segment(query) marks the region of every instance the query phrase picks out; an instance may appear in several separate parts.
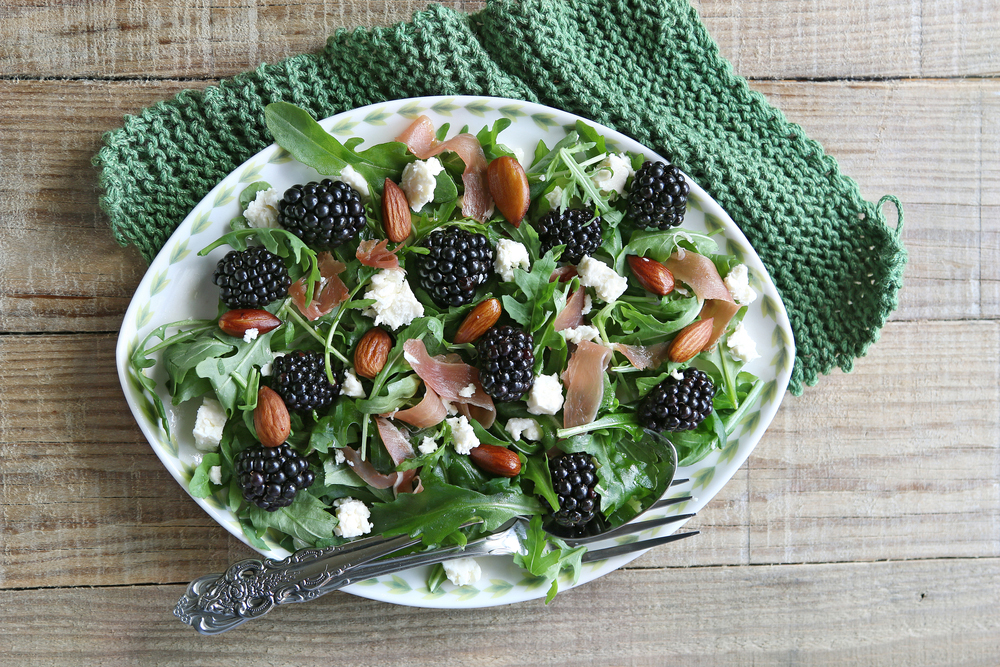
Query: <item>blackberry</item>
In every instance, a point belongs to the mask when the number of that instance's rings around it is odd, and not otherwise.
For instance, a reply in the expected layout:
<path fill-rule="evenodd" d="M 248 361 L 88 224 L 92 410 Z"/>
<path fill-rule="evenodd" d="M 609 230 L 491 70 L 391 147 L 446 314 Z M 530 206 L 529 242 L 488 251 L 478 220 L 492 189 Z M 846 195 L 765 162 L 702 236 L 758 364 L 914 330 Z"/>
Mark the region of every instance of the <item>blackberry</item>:
<path fill-rule="evenodd" d="M 660 162 L 646 161 L 640 168 L 634 177 L 629 196 L 628 216 L 639 226 L 645 228 L 654 228 L 663 230 L 680 225 L 683 221 L 689 188 L 682 173 L 674 166 Z"/>
<path fill-rule="evenodd" d="M 660 432 L 666 431 L 675 432 L 695 429 L 712 410 L 714 397 L 716 390 L 712 382 L 704 372 L 691 368 L 684 370 L 682 381 L 670 376 L 652 389 L 641 402 L 638 408 L 638 417 L 643 426 L 653 431 Z"/>
<path fill-rule="evenodd" d="M 319 352 L 296 351 L 274 359 L 272 366 L 272 389 L 281 396 L 289 410 L 302 411 L 316 410 L 329 406 L 340 393 L 340 381 L 330 384 L 326 374 L 323 354 Z"/>
<path fill-rule="evenodd" d="M 359 193 L 344 182 L 325 179 L 319 183 L 313 182 L 293 186 L 287 189 L 279 203 L 278 221 L 281 226 L 297 236 L 310 247 L 322 249 L 332 249 L 356 237 L 366 222 L 363 205 Z"/>
<path fill-rule="evenodd" d="M 238 453 L 234 462 L 243 497 L 246 501 L 270 512 L 291 504 L 299 490 L 307 488 L 312 485 L 315 479 L 315 473 L 311 471 L 307 460 L 298 455 L 287 443 L 274 448 L 255 446 Z"/>
<path fill-rule="evenodd" d="M 599 507 L 599 497 L 595 489 L 597 483 L 596 468 L 591 456 L 583 453 L 561 454 L 550 460 L 549 465 L 553 484 L 558 497 L 560 508 L 552 517 L 553 521 L 560 526 L 567 528 L 583 527 L 593 519 Z"/>
<path fill-rule="evenodd" d="M 233 250 L 218 262 L 213 278 L 214 284 L 220 287 L 222 300 L 230 309 L 249 308 L 262 308 L 271 302 L 287 295 L 291 281 L 283 259 L 271 253 L 262 246 L 254 246 L 242 251 Z"/>
<path fill-rule="evenodd" d="M 477 350 L 479 361 L 480 381 L 485 392 L 498 401 L 513 401 L 520 398 L 532 388 L 534 381 L 533 369 L 534 361 L 532 336 L 521 329 L 505 325 L 491 327 L 480 339 L 477 344 Z"/>
<path fill-rule="evenodd" d="M 457 227 L 445 227 L 433 231 L 421 245 L 431 251 L 425 255 L 420 255 L 418 270 L 421 285 L 439 307 L 460 306 L 474 299 L 476 288 L 487 280 L 494 261 L 493 249 L 484 235 L 467 231 Z"/>
<path fill-rule="evenodd" d="M 541 244 L 542 256 L 555 246 L 565 245 L 566 247 L 561 256 L 562 261 L 577 265 L 586 255 L 591 255 L 600 247 L 602 240 L 602 231 L 601 218 L 584 209 L 554 209 L 541 218 L 535 225 Z"/>

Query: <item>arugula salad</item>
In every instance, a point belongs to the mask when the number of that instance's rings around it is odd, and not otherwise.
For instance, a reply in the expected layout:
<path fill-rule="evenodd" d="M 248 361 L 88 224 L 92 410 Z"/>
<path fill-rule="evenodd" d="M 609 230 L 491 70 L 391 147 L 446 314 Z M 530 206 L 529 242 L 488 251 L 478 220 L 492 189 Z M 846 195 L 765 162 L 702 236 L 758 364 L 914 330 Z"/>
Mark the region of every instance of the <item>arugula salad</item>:
<path fill-rule="evenodd" d="M 555 145 L 538 144 L 532 155 L 520 155 L 503 143 L 507 118 L 480 129 L 413 126 L 397 138 L 360 150 L 360 138 L 341 143 L 298 106 L 277 102 L 266 108 L 267 125 L 282 150 L 326 179 L 351 186 L 362 210 L 351 232 L 325 243 L 279 221 L 312 214 L 297 205 L 315 191 L 279 191 L 264 181 L 253 182 L 240 193 L 241 214 L 200 256 L 222 247 L 229 254 L 215 267 L 205 260 L 205 288 L 217 290 L 229 255 L 262 247 L 288 271 L 274 301 L 235 308 L 220 300 L 216 319 L 177 321 L 154 329 L 134 350 L 129 368 L 156 407 L 162 430 L 172 439 L 170 415 L 146 371 L 160 362 L 172 405 L 199 404 L 195 441 L 202 455 L 189 485 L 191 495 L 225 497 L 251 545 L 266 551 L 265 532 L 287 549 L 336 545 L 368 533 L 421 537 L 419 548 L 465 543 L 516 517 L 530 517 L 529 554 L 514 561 L 533 575 L 551 580 L 550 600 L 563 569 L 578 576 L 583 547 L 571 549 L 555 535 L 581 529 L 591 520 L 605 527 L 624 524 L 665 493 L 677 466 L 689 466 L 722 446 L 761 393 L 762 382 L 744 368 L 755 352 L 740 322 L 754 296 L 739 260 L 725 253 L 711 235 L 676 226 L 663 229 L 637 224 L 634 203 L 646 157 L 617 151 L 593 128 L 581 121 Z M 306 462 L 278 483 L 287 502 L 261 505 L 250 492 L 253 460 L 279 455 Z M 664 429 L 663 397 L 695 375 L 712 385 L 701 414 Z M 318 404 L 290 396 L 290 379 L 307 357 L 332 400 Z M 585 489 L 592 503 L 565 521 L 570 493 L 564 467 L 582 466 L 571 486 Z M 427 583 L 432 591 L 447 578 L 443 567 L 435 566 Z"/>

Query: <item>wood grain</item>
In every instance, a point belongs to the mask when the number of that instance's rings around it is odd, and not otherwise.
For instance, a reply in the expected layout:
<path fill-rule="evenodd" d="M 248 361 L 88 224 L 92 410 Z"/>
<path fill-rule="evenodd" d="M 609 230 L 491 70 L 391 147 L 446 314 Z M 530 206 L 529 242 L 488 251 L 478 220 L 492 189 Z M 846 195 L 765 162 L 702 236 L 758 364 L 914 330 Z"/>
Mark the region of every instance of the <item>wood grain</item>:
<path fill-rule="evenodd" d="M 0 75 L 12 77 L 180 78 L 213 78 L 227 76 L 296 54 L 321 50 L 327 36 L 340 28 L 382 26 L 410 20 L 413 12 L 426 8 L 427 2 L 408 0 L 356 0 L 346 3 L 312 1 L 289 4 L 274 0 L 208 3 L 155 0 L 138 4 L 105 0 L 55 5 L 35 0 L 7 1 L 0 26 Z M 968 0 L 957 13 L 954 0 L 830 0 L 819 4 L 808 0 L 699 0 L 694 3 L 724 56 L 733 62 L 738 73 L 751 78 L 883 78 L 988 75 L 1000 72 L 1000 58 L 995 44 L 1000 8 L 993 0 Z M 440 4 L 462 11 L 476 11 L 486 3 L 451 0 Z"/>
<path fill-rule="evenodd" d="M 904 239 L 910 258 L 896 319 L 959 319 L 995 316 L 1000 306 L 1000 273 L 994 258 L 1000 231 L 1000 173 L 996 129 L 1000 123 L 1000 81 L 836 82 L 758 82 L 753 85 L 837 157 L 845 174 L 856 177 L 864 195 L 873 201 L 890 192 L 902 198 L 906 212 Z M 99 147 L 101 134 L 119 125 L 121 116 L 200 83 L 170 81 L 160 82 L 0 81 L 0 194 L 14 206 L 0 221 L 0 331 L 115 331 L 145 267 L 136 250 L 117 247 L 98 206 L 97 174 L 88 162 Z M 896 219 L 890 205 L 886 216 Z"/>
<path fill-rule="evenodd" d="M 201 637 L 169 614 L 183 590 L 180 585 L 0 592 L 7 632 L 0 636 L 0 665 L 104 664 L 112 654 L 116 665 L 182 665 L 188 667 L 245 663 L 298 666 L 335 664 L 463 667 L 470 664 L 497 667 L 530 664 L 545 665 L 724 666 L 955 665 L 993 667 L 1000 648 L 1000 617 L 995 604 L 1000 591 L 1000 559 L 948 560 L 755 567 L 683 568 L 620 571 L 575 590 L 562 592 L 548 608 L 540 600 L 502 607 L 459 611 L 417 610 L 334 593 L 311 603 L 280 608 L 255 622 L 214 638 Z"/>

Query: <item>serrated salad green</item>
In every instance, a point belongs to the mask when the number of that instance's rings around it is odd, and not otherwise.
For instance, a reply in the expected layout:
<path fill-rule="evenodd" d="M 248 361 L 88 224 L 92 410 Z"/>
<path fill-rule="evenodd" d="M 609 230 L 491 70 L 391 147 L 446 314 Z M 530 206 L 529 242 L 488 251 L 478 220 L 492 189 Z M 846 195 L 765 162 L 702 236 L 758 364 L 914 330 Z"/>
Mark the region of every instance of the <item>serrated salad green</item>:
<path fill-rule="evenodd" d="M 455 354 L 475 367 L 475 346 L 450 342 L 463 318 L 481 301 L 497 297 L 503 306 L 503 323 L 514 324 L 533 335 L 536 375 L 563 375 L 575 345 L 554 328 L 556 317 L 581 282 L 579 277 L 556 281 L 561 245 L 544 254 L 532 223 L 554 207 L 584 207 L 601 216 L 604 227 L 601 246 L 592 256 L 628 278 L 627 255 L 639 255 L 662 261 L 679 252 L 704 255 L 724 277 L 739 261 L 721 251 L 712 235 L 682 228 L 660 231 L 641 230 L 627 220 L 627 195 L 601 190 L 594 178 L 611 152 L 604 137 L 582 121 L 551 148 L 540 142 L 525 167 L 532 203 L 524 223 L 512 226 L 498 211 L 484 223 L 461 216 L 464 163 L 457 153 L 443 152 L 433 201 L 412 216 L 413 233 L 400 244 L 389 244 L 404 270 L 424 251 L 420 243 L 435 228 L 451 224 L 485 235 L 494 247 L 504 238 L 523 244 L 529 256 L 529 269 L 514 268 L 509 283 L 494 275 L 478 289 L 475 301 L 457 308 L 439 308 L 412 278 L 409 284 L 425 313 L 391 333 L 395 341 L 382 370 L 372 380 L 361 378 L 364 397 L 340 396 L 327 410 L 291 414 L 290 446 L 309 460 L 317 481 L 299 492 L 290 506 L 269 513 L 245 502 L 233 467 L 236 455 L 257 443 L 253 416 L 258 394 L 275 356 L 295 350 L 321 351 L 331 380 L 351 367 L 351 351 L 374 323 L 365 291 L 378 270 L 362 264 L 355 253 L 360 241 L 384 239 L 380 195 L 386 177 L 398 183 L 405 166 L 418 159 L 400 142 L 390 141 L 359 150 L 360 138 L 340 143 L 303 110 L 285 102 L 267 106 L 266 121 L 278 144 L 299 161 L 334 179 L 349 165 L 367 183 L 366 224 L 357 238 L 331 252 L 342 265 L 348 299 L 315 320 L 307 319 L 288 296 L 265 307 L 283 324 L 250 340 L 231 336 L 220 330 L 216 320 L 187 320 L 159 326 L 131 354 L 131 371 L 151 397 L 169 437 L 168 413 L 145 370 L 155 365 L 157 352 L 167 377 L 165 387 L 173 405 L 209 397 L 220 402 L 227 418 L 218 451 L 204 453 L 188 487 L 194 497 L 224 494 L 251 545 L 267 551 L 262 538 L 268 532 L 285 549 L 339 544 L 335 502 L 350 497 L 369 507 L 373 534 L 420 536 L 423 546 L 462 544 L 518 516 L 531 517 L 528 555 L 515 557 L 515 564 L 550 582 L 549 599 L 557 592 L 559 574 L 566 569 L 577 580 L 582 548 L 572 549 L 543 531 L 543 519 L 559 508 L 546 457 L 554 452 L 586 452 L 596 459 L 601 518 L 609 527 L 625 523 L 665 492 L 675 467 L 672 458 L 645 433 L 636 416 L 637 401 L 671 374 L 692 365 L 706 372 L 717 389 L 711 414 L 693 431 L 666 434 L 677 450 L 679 465 L 688 467 L 724 445 L 746 411 L 757 402 L 763 384 L 727 349 L 727 338 L 747 310 L 741 306 L 717 345 L 688 361 L 640 371 L 614 346 L 663 344 L 699 317 L 701 302 L 692 290 L 680 288 L 664 296 L 652 295 L 631 278 L 625 293 L 608 304 L 593 296 L 587 323 L 599 332 L 596 342 L 614 349 L 603 384 L 603 398 L 594 422 L 564 429 L 561 415 L 531 414 L 524 400 L 496 404 L 496 420 L 488 427 L 471 419 L 478 442 L 512 449 L 523 464 L 514 478 L 490 476 L 457 450 L 448 420 L 423 430 L 392 420 L 414 447 L 414 456 L 396 465 L 383 444 L 374 419 L 420 403 L 423 384 L 402 349 L 407 340 L 421 339 L 429 355 Z M 284 229 L 251 226 L 242 214 L 231 221 L 230 230 L 198 254 L 203 255 L 220 246 L 241 250 L 255 243 L 284 258 L 292 280 L 304 280 L 308 304 L 321 281 L 318 252 Z M 381 474 L 418 469 L 419 493 L 400 493 L 367 485 L 337 450 L 352 447 Z M 500 140 L 511 121 L 502 119 L 476 133 L 488 161 L 516 154 Z M 514 438 L 504 425 L 514 418 L 535 420 L 540 425 L 540 439 Z M 241 212 L 270 184 L 259 181 L 246 186 L 239 199 Z M 630 175 L 643 164 L 644 156 L 625 153 Z M 438 566 L 427 583 L 432 591 L 444 578 Z M 449 135 L 449 126 L 437 127 L 438 141 Z M 417 447 L 429 437 L 437 449 Z M 206 282 L 215 268 L 205 264 Z"/>

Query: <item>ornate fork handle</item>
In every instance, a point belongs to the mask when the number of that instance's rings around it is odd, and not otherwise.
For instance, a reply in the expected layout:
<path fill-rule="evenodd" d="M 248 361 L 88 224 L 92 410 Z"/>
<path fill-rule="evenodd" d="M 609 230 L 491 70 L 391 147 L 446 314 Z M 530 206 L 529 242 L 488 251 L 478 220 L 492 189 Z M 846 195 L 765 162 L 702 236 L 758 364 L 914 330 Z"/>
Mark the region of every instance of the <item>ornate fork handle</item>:
<path fill-rule="evenodd" d="M 350 545 L 323 549 L 302 549 L 282 560 L 268 559 L 248 559 L 232 564 L 224 574 L 211 574 L 193 580 L 175 607 L 174 614 L 182 621 L 204 634 L 218 634 L 267 613 L 276 605 L 311 600 L 355 580 L 348 573 L 366 563 L 417 542 L 404 535 L 387 541 L 377 540 L 360 547 Z"/>

